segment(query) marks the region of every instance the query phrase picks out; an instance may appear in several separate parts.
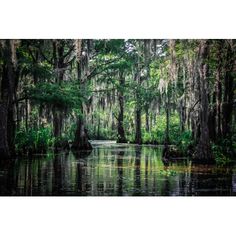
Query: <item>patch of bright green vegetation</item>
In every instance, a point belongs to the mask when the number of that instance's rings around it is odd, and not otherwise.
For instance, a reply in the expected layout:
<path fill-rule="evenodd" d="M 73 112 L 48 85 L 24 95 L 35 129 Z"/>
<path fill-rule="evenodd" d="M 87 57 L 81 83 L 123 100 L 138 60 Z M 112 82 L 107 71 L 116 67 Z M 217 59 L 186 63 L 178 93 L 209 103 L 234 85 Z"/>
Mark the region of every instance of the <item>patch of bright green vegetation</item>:
<path fill-rule="evenodd" d="M 232 162 L 232 158 L 231 160 L 230 156 L 225 153 L 225 147 L 221 145 L 212 144 L 211 146 L 212 148 L 213 155 L 215 159 L 217 165 L 220 166 L 224 166 L 230 164 Z"/>
<path fill-rule="evenodd" d="M 116 140 L 117 138 L 117 131 L 116 129 L 114 130 L 109 129 L 101 127 L 100 128 L 98 133 L 98 129 L 96 127 L 89 125 L 88 124 L 89 137 L 90 139 L 107 140 Z"/>
<path fill-rule="evenodd" d="M 186 152 L 188 148 L 192 143 L 191 134 L 192 136 L 191 131 L 188 130 L 181 132 L 179 123 L 180 124 L 178 115 L 177 114 L 173 114 L 170 118 L 170 122 L 169 133 L 170 144 L 177 145 L 181 152 Z M 156 119 L 156 124 L 148 133 L 143 127 L 142 130 L 142 137 L 143 143 L 148 144 L 163 144 L 165 143 L 166 133 L 166 116 L 164 115 L 158 115 Z M 127 137 L 130 142 L 133 142 L 135 138 L 135 134 L 133 133 L 127 136 Z M 143 123 L 145 122 L 144 120 Z"/>
<path fill-rule="evenodd" d="M 45 128 L 40 128 L 38 129 L 32 128 L 27 131 L 22 129 L 20 130 L 16 133 L 15 142 L 16 152 L 19 153 L 29 153 L 27 152 L 33 153 L 40 152 L 38 153 L 45 152 L 49 149 L 48 148 L 52 146 L 54 142 L 54 139 L 52 134 L 52 130 L 49 126 Z"/>
<path fill-rule="evenodd" d="M 165 142 L 166 132 L 166 116 L 164 115 L 158 115 L 156 119 L 156 124 L 149 133 L 147 131 L 143 130 L 143 142 L 146 143 L 153 143 L 162 144 Z M 176 140 L 180 133 L 179 123 L 179 119 L 177 115 L 172 115 L 170 118 L 169 136 L 170 142 L 171 144 L 175 144 Z"/>
<path fill-rule="evenodd" d="M 168 176 L 166 177 L 173 176 L 174 176 L 178 173 L 176 171 L 167 169 L 168 170 L 160 170 L 160 174 L 163 176 Z"/>

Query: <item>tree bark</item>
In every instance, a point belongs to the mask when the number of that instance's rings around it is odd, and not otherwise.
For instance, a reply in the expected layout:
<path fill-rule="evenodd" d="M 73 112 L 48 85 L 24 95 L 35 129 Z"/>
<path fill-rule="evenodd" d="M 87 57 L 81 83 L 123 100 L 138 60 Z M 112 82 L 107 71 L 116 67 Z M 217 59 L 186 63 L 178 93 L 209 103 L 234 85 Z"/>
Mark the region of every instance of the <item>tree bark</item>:
<path fill-rule="evenodd" d="M 83 118 L 81 117 L 82 118 L 78 118 L 77 122 L 77 126 L 75 134 L 75 138 L 72 147 L 73 149 L 78 151 L 85 150 L 90 150 L 93 148 L 88 140 L 88 135 L 86 127 L 85 129 L 85 124 Z"/>
<path fill-rule="evenodd" d="M 169 101 L 170 99 L 169 90 L 166 95 L 166 130 L 165 143 L 168 144 L 170 143 L 169 135 L 169 131 L 170 115 L 170 104 L 169 106 L 170 101 Z"/>
<path fill-rule="evenodd" d="M 142 123 L 141 117 L 142 111 L 142 105 L 140 99 L 140 94 L 139 87 L 138 87 L 136 91 L 136 100 L 135 117 L 135 127 L 136 130 L 135 135 L 135 143 L 140 144 L 142 144 L 142 129 L 141 131 Z M 142 86 L 141 85 L 141 71 L 139 71 L 136 75 L 134 79 L 137 81 L 138 86 Z"/>
<path fill-rule="evenodd" d="M 64 44 L 64 40 L 53 40 L 53 65 L 56 76 L 56 80 L 55 82 L 60 85 L 63 81 L 64 76 L 65 72 L 65 68 L 66 66 L 64 61 L 65 59 L 64 53 L 64 49 L 65 45 Z M 60 142 L 57 142 L 61 137 L 62 135 L 63 118 L 62 109 L 61 111 L 58 107 L 54 106 L 53 111 L 53 121 L 54 137 L 56 138 L 56 148 L 60 146 Z"/>
<path fill-rule="evenodd" d="M 150 130 L 149 118 L 148 107 L 146 107 L 145 110 L 145 115 L 146 127 L 146 131 L 149 132 Z"/>
<path fill-rule="evenodd" d="M 85 128 L 85 124 L 83 114 L 83 104 L 81 104 L 80 110 L 82 114 L 80 115 L 82 116 L 78 117 L 77 124 L 74 141 L 72 147 L 73 149 L 77 151 L 84 150 L 91 150 L 92 148 L 92 146 L 89 141 L 87 129 Z M 83 89 L 86 81 L 81 78 L 81 68 L 80 63 L 83 63 L 83 58 L 81 58 L 81 51 L 77 51 L 77 74 L 80 85 L 80 89 Z M 76 44 L 79 45 L 81 45 L 81 41 L 80 40 L 76 40 Z M 87 63 L 87 58 L 86 61 Z"/>
<path fill-rule="evenodd" d="M 100 137 L 100 122 L 101 124 L 100 119 L 100 115 L 98 118 L 97 132 L 97 138 L 99 141 Z"/>
<path fill-rule="evenodd" d="M 209 46 L 207 40 L 201 40 L 200 42 L 199 53 L 199 76 L 198 80 L 199 86 L 199 102 L 200 106 L 199 115 L 199 123 L 200 133 L 199 140 L 196 147 L 196 151 L 194 156 L 194 160 L 196 161 L 205 162 L 213 162 L 213 157 L 211 151 L 209 134 L 208 123 L 209 110 L 208 97 L 208 85 L 207 81 L 208 71 L 208 66 L 207 62 L 209 51 Z"/>
<path fill-rule="evenodd" d="M 123 91 L 125 83 L 125 78 L 121 73 L 119 80 L 120 84 L 120 88 L 118 92 L 118 98 L 119 108 L 118 123 L 118 134 L 117 143 L 126 143 L 127 141 L 125 137 L 124 122 L 124 95 Z"/>
<path fill-rule="evenodd" d="M 222 135 L 222 65 L 223 67 L 222 63 L 223 57 L 222 59 L 223 51 L 222 53 L 223 49 L 224 43 L 223 41 L 219 41 L 217 46 L 218 46 L 217 56 L 218 58 L 217 68 L 216 75 L 216 130 L 217 138 L 220 139 L 221 139 Z"/>
<path fill-rule="evenodd" d="M 233 98 L 234 92 L 233 79 L 234 79 L 233 74 L 234 65 L 235 61 L 235 57 L 233 49 L 233 42 L 231 46 L 231 44 L 228 45 L 227 52 L 226 71 L 224 81 L 224 87 L 223 104 L 222 111 L 223 115 L 222 124 L 222 137 L 231 139 L 231 130 L 232 122 L 233 102 Z"/>
<path fill-rule="evenodd" d="M 209 134 L 209 138 L 213 141 L 217 140 L 216 139 L 216 130 L 217 130 L 216 126 L 217 126 L 216 124 L 217 120 L 216 105 L 215 106 L 216 102 L 216 95 L 214 91 L 212 101 L 212 106 L 209 112 L 208 123 Z"/>
<path fill-rule="evenodd" d="M 56 137 L 56 142 L 60 140 L 58 140 L 61 136 L 62 132 L 61 127 L 62 129 L 62 125 L 61 112 L 56 109 L 58 108 L 53 108 L 53 132 L 55 139 Z"/>
<path fill-rule="evenodd" d="M 0 105 L 0 114 L 1 112 L 0 119 L 0 154 L 1 158 L 8 158 L 10 155 L 10 150 L 8 144 L 8 140 L 7 123 L 7 104 L 6 106 L 5 102 L 1 102 Z"/>
<path fill-rule="evenodd" d="M 135 115 L 136 123 L 135 121 L 136 125 L 136 130 L 135 139 L 135 143 L 140 144 L 142 144 L 142 140 L 141 125 L 141 110 L 138 106 L 136 109 L 136 117 Z"/>
<path fill-rule="evenodd" d="M 13 100 L 16 83 L 16 70 L 15 68 L 16 60 L 14 40 L 5 40 L 2 47 L 3 63 L 2 75 L 1 86 L 0 114 L 0 155 L 2 158 L 6 158 L 13 154 L 14 154 L 14 140 L 15 132 L 14 113 L 14 109 Z"/>

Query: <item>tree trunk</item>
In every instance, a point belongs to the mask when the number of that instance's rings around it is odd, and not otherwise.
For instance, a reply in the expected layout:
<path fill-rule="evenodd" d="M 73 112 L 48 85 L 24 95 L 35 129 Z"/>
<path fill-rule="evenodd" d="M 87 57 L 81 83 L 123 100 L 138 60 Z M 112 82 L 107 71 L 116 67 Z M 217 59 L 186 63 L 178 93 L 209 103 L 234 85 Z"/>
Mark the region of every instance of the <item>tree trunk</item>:
<path fill-rule="evenodd" d="M 142 130 L 141 132 L 142 122 L 141 118 L 142 110 L 142 105 L 140 99 L 140 92 L 138 87 L 138 90 L 136 92 L 136 101 L 135 118 L 136 131 L 135 136 L 135 143 L 140 144 L 142 144 Z M 134 78 L 137 82 L 138 86 L 141 86 L 141 71 L 139 71 Z"/>
<path fill-rule="evenodd" d="M 1 102 L 0 107 L 0 141 L 0 154 L 1 158 L 6 158 L 10 156 L 10 150 L 8 144 L 7 119 L 7 107 L 5 103 Z"/>
<path fill-rule="evenodd" d="M 97 132 L 97 138 L 99 141 L 100 137 L 100 115 L 98 118 Z"/>
<path fill-rule="evenodd" d="M 208 122 L 209 136 L 210 140 L 211 140 L 215 141 L 216 139 L 216 125 L 217 117 L 215 102 L 216 104 L 216 96 L 215 92 L 213 93 L 212 104 L 213 104 L 210 111 L 209 112 Z"/>
<path fill-rule="evenodd" d="M 29 121 L 28 116 L 29 115 L 28 108 L 28 99 L 25 99 L 25 128 L 27 132 L 28 130 L 28 119 Z"/>
<path fill-rule="evenodd" d="M 223 115 L 222 126 L 222 136 L 225 140 L 227 138 L 231 139 L 231 129 L 232 122 L 233 102 L 233 96 L 234 91 L 233 80 L 234 78 L 233 73 L 233 69 L 235 61 L 234 53 L 233 49 L 233 45 L 228 45 L 226 67 L 226 71 L 224 81 L 224 88 L 223 104 L 222 111 Z"/>
<path fill-rule="evenodd" d="M 154 127 L 153 122 L 153 110 L 150 115 L 150 125 L 149 130 L 152 131 L 153 125 Z"/>
<path fill-rule="evenodd" d="M 136 122 L 136 132 L 135 139 L 135 143 L 140 144 L 142 144 L 142 140 L 141 125 L 141 110 L 138 106 L 136 109 L 136 118 L 135 116 Z"/>
<path fill-rule="evenodd" d="M 64 62 L 65 58 L 63 54 L 64 54 L 64 41 L 62 40 L 54 40 L 53 43 L 53 56 L 54 62 L 53 64 L 56 75 L 56 80 L 55 82 L 60 85 L 63 81 L 65 70 L 65 64 Z M 53 114 L 53 122 L 54 136 L 56 139 L 56 148 L 60 146 L 60 142 L 57 143 L 57 141 L 61 138 L 62 134 L 63 116 L 62 111 L 55 106 L 54 105 Z"/>
<path fill-rule="evenodd" d="M 223 61 L 222 54 L 223 46 L 224 42 L 223 41 L 219 41 L 218 44 L 218 50 L 217 55 L 218 59 L 216 75 L 216 130 L 217 138 L 220 139 L 221 139 L 222 135 L 222 59 Z"/>
<path fill-rule="evenodd" d="M 217 137 L 220 139 L 222 136 L 222 84 L 220 80 L 220 77 L 218 77 L 217 85 L 217 89 L 216 96 L 217 96 L 216 103 L 216 121 L 217 121 L 216 125 L 216 129 Z"/>
<path fill-rule="evenodd" d="M 15 133 L 14 114 L 14 107 L 13 102 L 14 92 L 16 84 L 16 72 L 15 67 L 16 61 L 14 61 L 16 56 L 15 53 L 15 44 L 14 40 L 5 40 L 2 53 L 3 57 L 3 65 L 1 85 L 0 115 L 0 155 L 2 158 L 6 157 L 6 158 L 13 154 L 14 154 L 14 141 Z"/>
<path fill-rule="evenodd" d="M 93 148 L 88 140 L 88 135 L 86 127 L 85 129 L 85 124 L 83 118 L 81 117 L 79 118 L 78 118 L 76 131 L 75 134 L 75 138 L 73 143 L 72 148 L 77 151 L 86 150 L 90 150 Z"/>
<path fill-rule="evenodd" d="M 60 138 L 62 133 L 61 126 L 62 128 L 62 122 L 60 110 L 59 112 L 55 107 L 53 110 L 53 132 L 55 139 L 56 137 L 56 142 L 59 141 Z"/>
<path fill-rule="evenodd" d="M 184 132 L 185 131 L 186 117 L 186 97 L 184 94 L 184 99 L 183 97 L 180 101 L 179 108 L 180 124 L 180 128 L 181 132 Z"/>
<path fill-rule="evenodd" d="M 199 140 L 196 147 L 196 151 L 194 156 L 194 160 L 196 161 L 203 162 L 213 162 L 213 157 L 211 151 L 209 134 L 208 123 L 209 110 L 208 99 L 208 85 L 207 81 L 208 71 L 208 66 L 206 61 L 208 57 L 209 49 L 208 43 L 205 39 L 200 41 L 199 56 L 199 76 L 198 80 L 199 86 L 199 101 L 200 105 L 199 116 L 199 121 L 200 133 Z"/>
<path fill-rule="evenodd" d="M 85 129 L 85 124 L 83 114 L 83 105 L 82 103 L 80 108 L 82 115 L 78 118 L 77 122 L 77 126 L 75 134 L 74 142 L 73 143 L 72 148 L 77 151 L 84 150 L 90 150 L 92 149 L 92 145 L 90 143 L 88 139 L 88 133 L 86 127 Z M 84 58 L 80 58 L 81 54 L 80 56 L 81 51 L 79 52 L 77 52 L 77 74 L 80 85 L 80 87 L 81 91 L 84 87 L 86 81 L 83 80 L 80 75 L 81 75 L 81 71 L 80 70 L 81 68 L 79 63 L 83 63 L 82 62 L 81 60 Z M 76 40 L 76 45 L 81 44 L 80 40 Z"/>
<path fill-rule="evenodd" d="M 145 110 L 145 114 L 146 126 L 146 131 L 149 132 L 150 130 L 149 119 L 148 106 Z"/>
<path fill-rule="evenodd" d="M 167 92 L 166 97 L 166 130 L 165 143 L 168 144 L 170 143 L 169 134 L 169 128 L 170 118 L 170 114 L 169 114 L 170 112 L 169 101 L 170 103 L 169 99 L 170 101 L 169 95 L 170 97 L 169 92 Z"/>
<path fill-rule="evenodd" d="M 123 91 L 125 83 L 125 77 L 121 74 L 119 79 L 120 83 L 120 91 L 118 91 L 118 97 L 119 107 L 118 124 L 118 136 L 117 143 L 126 143 L 127 141 L 125 137 L 124 124 L 123 126 L 124 120 L 124 95 Z"/>

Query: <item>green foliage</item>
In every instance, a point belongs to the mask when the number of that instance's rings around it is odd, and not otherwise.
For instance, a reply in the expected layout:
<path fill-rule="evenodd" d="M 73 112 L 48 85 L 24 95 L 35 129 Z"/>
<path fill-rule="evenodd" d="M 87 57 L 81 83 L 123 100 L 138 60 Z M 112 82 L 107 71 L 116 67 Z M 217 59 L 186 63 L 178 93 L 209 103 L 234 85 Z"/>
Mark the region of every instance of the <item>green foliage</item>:
<path fill-rule="evenodd" d="M 54 142 L 54 139 L 52 133 L 52 129 L 48 127 L 47 128 L 31 129 L 27 131 L 23 130 L 19 130 L 16 135 L 15 141 L 16 151 L 19 153 L 29 153 L 44 152 L 48 150 L 48 148 L 52 146 Z"/>
<path fill-rule="evenodd" d="M 115 130 L 113 130 L 106 128 L 101 127 L 99 131 L 99 132 L 98 134 L 98 130 L 94 127 L 90 125 L 88 125 L 88 131 L 90 140 L 91 139 L 109 140 L 116 140 L 117 138 L 117 131 Z"/>
<path fill-rule="evenodd" d="M 236 146 L 235 137 L 233 134 L 232 138 L 227 138 L 218 140 L 217 143 L 212 143 L 211 145 L 213 154 L 216 161 L 217 165 L 221 165 L 223 166 L 231 163 L 232 162 L 235 155 L 235 148 Z"/>
<path fill-rule="evenodd" d="M 44 81 L 51 81 L 55 76 L 54 72 L 53 74 L 53 69 L 51 64 L 50 64 L 46 61 L 41 60 L 40 63 L 35 57 L 36 51 L 39 51 L 33 47 L 40 43 L 42 43 L 36 40 L 22 40 L 22 44 L 21 47 L 17 48 L 18 60 L 18 65 L 20 74 L 22 77 L 31 76 L 39 78 Z"/>
<path fill-rule="evenodd" d="M 124 40 L 120 39 L 115 39 L 111 40 L 107 39 L 108 40 L 95 40 L 95 50 L 99 52 L 99 54 L 103 53 L 104 54 L 114 53 L 117 54 L 121 52 L 123 47 L 124 47 Z"/>
<path fill-rule="evenodd" d="M 70 141 L 74 140 L 75 130 L 76 132 L 76 127 L 77 127 L 75 122 L 71 124 L 70 125 L 66 130 L 67 130 L 67 131 L 64 135 L 68 141 Z"/>
<path fill-rule="evenodd" d="M 146 143 L 154 143 L 155 141 L 154 133 L 152 132 L 144 132 L 143 137 L 143 142 Z"/>
<path fill-rule="evenodd" d="M 181 133 L 176 137 L 176 141 L 178 150 L 182 153 L 187 153 L 190 146 L 191 145 L 193 145 L 192 135 L 191 131 L 187 130 L 188 131 L 185 131 Z"/>
<path fill-rule="evenodd" d="M 160 170 L 160 175 L 168 177 L 172 176 L 176 176 L 177 174 L 178 173 L 174 170 L 170 170 L 169 169 L 165 170 Z"/>
<path fill-rule="evenodd" d="M 23 40 L 17 50 L 17 69 L 19 73 L 19 84 L 16 93 L 17 108 L 20 116 L 20 127 L 30 127 L 27 132 L 22 129 L 17 132 L 16 139 L 16 151 L 34 151 L 49 148 L 54 142 L 60 143 L 74 139 L 76 116 L 82 116 L 81 107 L 88 109 L 84 114 L 90 138 L 109 139 L 117 139 L 117 120 L 122 107 L 124 111 L 124 119 L 123 123 L 126 137 L 130 142 L 134 142 L 135 136 L 135 111 L 138 107 L 142 112 L 142 137 L 143 143 L 164 144 L 166 136 L 166 106 L 169 102 L 170 112 L 169 139 L 170 143 L 176 145 L 179 152 L 186 153 L 193 144 L 190 130 L 181 132 L 180 125 L 178 103 L 185 101 L 184 109 L 187 113 L 194 99 L 194 92 L 189 85 L 197 65 L 195 62 L 198 56 L 199 40 L 176 40 L 172 55 L 168 40 L 160 40 L 156 41 L 138 40 L 107 39 L 103 40 L 83 40 L 81 47 L 81 56 L 79 62 L 75 60 L 75 54 L 79 53 L 73 48 L 74 40 Z M 236 149 L 236 138 L 229 137 L 218 142 L 212 148 L 217 162 L 223 164 L 228 162 L 227 156 L 233 156 L 232 150 Z M 61 112 L 63 125 L 66 131 L 62 136 L 56 140 L 52 138 L 52 128 L 44 128 L 36 129 L 31 127 L 40 122 L 39 117 L 47 116 L 47 122 L 53 125 L 55 112 Z M 216 71 L 219 65 L 218 48 L 220 41 L 211 41 L 209 49 L 211 53 L 207 62 L 209 66 L 209 73 L 208 78 L 210 92 L 216 81 Z M 151 124 L 151 131 L 145 131 L 145 112 L 149 111 L 150 115 L 156 114 L 157 105 L 160 113 L 156 118 L 155 124 Z M 225 91 L 223 80 L 224 73 L 228 71 L 223 68 L 227 62 L 224 58 L 228 52 L 228 48 L 226 44 L 222 49 L 222 92 Z M 58 81 L 58 76 L 63 69 L 63 77 Z M 209 106 L 211 110 L 216 105 L 210 102 Z M 215 100 L 212 98 L 214 90 L 211 92 L 209 101 Z M 0 54 L 0 66 L 4 64 Z M 31 114 L 26 119 L 27 112 Z M 235 128 L 231 133 L 235 133 Z"/>
<path fill-rule="evenodd" d="M 156 119 L 156 126 L 154 126 L 150 132 L 147 132 L 143 127 L 142 132 L 142 137 L 143 143 L 150 144 L 164 144 L 166 135 L 166 116 L 164 115 L 158 115 Z M 181 136 L 182 135 L 180 131 L 179 124 L 179 119 L 177 114 L 173 114 L 170 118 L 170 131 L 169 136 L 171 145 L 172 144 L 179 144 L 180 140 L 179 139 Z M 127 138 L 132 142 L 134 139 L 134 134 Z M 143 123 L 145 118 L 143 116 Z"/>
<path fill-rule="evenodd" d="M 230 157 L 225 155 L 224 151 L 224 147 L 220 145 L 215 145 L 217 144 L 212 143 L 212 146 L 211 144 L 213 154 L 216 161 L 216 164 L 220 166 L 224 166 L 232 162 L 231 158 Z"/>
<path fill-rule="evenodd" d="M 40 104 L 53 105 L 59 109 L 70 109 L 80 107 L 82 103 L 83 99 L 83 95 L 79 88 L 78 84 L 63 82 L 65 83 L 59 84 L 43 83 L 39 83 L 35 86 L 29 89 L 28 92 L 31 98 L 36 102 Z"/>

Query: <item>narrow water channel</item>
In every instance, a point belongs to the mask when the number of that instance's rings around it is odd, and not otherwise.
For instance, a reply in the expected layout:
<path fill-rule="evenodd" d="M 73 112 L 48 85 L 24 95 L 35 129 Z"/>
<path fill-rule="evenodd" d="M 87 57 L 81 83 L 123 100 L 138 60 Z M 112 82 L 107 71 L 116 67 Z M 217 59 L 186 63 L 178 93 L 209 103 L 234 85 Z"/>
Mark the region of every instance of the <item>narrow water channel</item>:
<path fill-rule="evenodd" d="M 104 141 L 94 142 L 93 143 L 94 148 L 90 154 L 74 155 L 72 152 L 55 154 L 49 153 L 43 156 L 38 156 L 30 158 L 19 158 L 15 160 L 7 161 L 1 161 L 0 166 L 0 195 L 4 196 L 111 196 L 227 196 L 236 195 L 236 168 L 232 167 L 221 167 L 202 165 L 194 165 L 186 159 L 164 166 L 161 159 L 162 147 L 145 145 L 141 146 L 126 144 L 117 144 L 113 142 Z"/>

